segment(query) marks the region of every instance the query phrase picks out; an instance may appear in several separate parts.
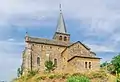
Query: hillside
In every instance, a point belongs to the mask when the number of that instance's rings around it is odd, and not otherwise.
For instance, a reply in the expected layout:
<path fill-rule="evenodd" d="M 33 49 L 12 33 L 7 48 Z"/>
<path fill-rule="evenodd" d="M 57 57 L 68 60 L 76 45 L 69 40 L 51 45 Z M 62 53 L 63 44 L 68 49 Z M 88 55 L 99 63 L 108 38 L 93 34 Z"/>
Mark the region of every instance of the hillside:
<path fill-rule="evenodd" d="M 66 74 L 51 74 L 53 73 L 45 74 L 38 74 L 40 73 L 34 74 L 29 74 L 25 76 L 21 76 L 20 78 L 14 79 L 14 81 L 12 82 L 67 82 L 67 79 L 72 76 L 84 76 L 90 79 L 90 82 L 115 82 L 116 81 L 116 77 L 110 74 L 107 74 L 103 71 L 97 71 L 99 72 L 94 72 L 86 73 L 82 74 L 82 73 Z"/>

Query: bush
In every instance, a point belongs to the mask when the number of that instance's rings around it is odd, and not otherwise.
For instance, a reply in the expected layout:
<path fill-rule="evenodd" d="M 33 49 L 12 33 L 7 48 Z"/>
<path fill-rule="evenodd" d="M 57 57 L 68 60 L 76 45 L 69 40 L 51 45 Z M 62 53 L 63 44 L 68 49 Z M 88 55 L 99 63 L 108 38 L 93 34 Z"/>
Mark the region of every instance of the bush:
<path fill-rule="evenodd" d="M 50 59 L 49 61 L 45 61 L 45 63 L 46 71 L 50 73 L 50 72 L 54 70 L 55 66 L 55 65 Z"/>
<path fill-rule="evenodd" d="M 91 79 L 95 78 L 99 78 L 103 79 L 107 77 L 107 74 L 103 71 L 99 71 L 97 72 L 93 72 L 87 75 L 87 77 Z"/>
<path fill-rule="evenodd" d="M 36 81 L 40 81 L 42 78 L 41 77 L 37 77 L 36 80 Z"/>
<path fill-rule="evenodd" d="M 34 76 L 39 72 L 37 71 L 30 71 L 29 70 L 28 75 L 33 76 Z"/>
<path fill-rule="evenodd" d="M 86 76 L 84 74 L 80 73 L 76 73 L 72 74 L 72 76 Z"/>
<path fill-rule="evenodd" d="M 90 82 L 90 81 L 87 77 L 83 76 L 72 76 L 68 78 L 67 81 L 68 82 Z"/>
<path fill-rule="evenodd" d="M 49 78 L 52 79 L 56 77 L 56 75 L 50 75 Z"/>
<path fill-rule="evenodd" d="M 39 79 L 45 80 L 47 77 L 48 76 L 40 76 Z"/>
<path fill-rule="evenodd" d="M 39 72 L 37 71 L 29 71 L 27 76 L 27 80 L 28 79 L 34 76 Z"/>
<path fill-rule="evenodd" d="M 64 73 L 66 74 L 62 74 L 62 79 L 65 79 L 69 77 L 71 75 L 68 73 Z"/>
<path fill-rule="evenodd" d="M 58 74 L 54 74 L 49 76 L 50 79 L 57 78 L 61 78 L 63 76 Z"/>

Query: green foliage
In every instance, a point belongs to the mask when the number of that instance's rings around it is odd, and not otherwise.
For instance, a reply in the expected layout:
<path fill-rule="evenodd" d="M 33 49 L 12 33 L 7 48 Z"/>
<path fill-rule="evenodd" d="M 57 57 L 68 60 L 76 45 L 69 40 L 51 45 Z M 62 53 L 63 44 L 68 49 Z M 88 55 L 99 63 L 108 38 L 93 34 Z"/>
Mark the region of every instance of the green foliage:
<path fill-rule="evenodd" d="M 90 82 L 90 81 L 87 77 L 83 76 L 72 76 L 68 78 L 67 81 L 68 82 Z"/>
<path fill-rule="evenodd" d="M 69 77 L 71 75 L 68 73 L 64 73 L 66 74 L 62 74 L 62 79 L 65 79 Z"/>
<path fill-rule="evenodd" d="M 56 75 L 50 75 L 49 78 L 52 79 L 56 77 Z"/>
<path fill-rule="evenodd" d="M 45 80 L 47 77 L 48 76 L 40 76 L 39 79 Z"/>
<path fill-rule="evenodd" d="M 34 76 L 39 72 L 36 70 L 34 71 L 30 71 L 29 70 L 28 75 Z"/>
<path fill-rule="evenodd" d="M 103 63 L 99 66 L 102 67 L 106 67 L 104 66 L 109 65 L 109 63 L 107 63 L 107 61 Z"/>
<path fill-rule="evenodd" d="M 108 73 L 115 74 L 115 67 L 111 64 L 107 66 L 107 70 L 110 72 Z"/>
<path fill-rule="evenodd" d="M 49 76 L 50 79 L 59 78 L 61 78 L 63 76 L 59 74 L 53 74 Z"/>
<path fill-rule="evenodd" d="M 107 78 L 107 74 L 103 71 L 97 71 L 99 72 L 94 72 L 87 75 L 88 77 L 88 78 L 92 79 L 97 78 L 101 78 L 102 79 Z"/>
<path fill-rule="evenodd" d="M 41 80 L 42 80 L 40 76 L 36 78 L 35 81 L 36 82 L 41 82 Z"/>
<path fill-rule="evenodd" d="M 48 77 L 46 76 L 40 76 L 36 78 L 36 82 L 39 82 L 40 80 L 44 80 Z"/>
<path fill-rule="evenodd" d="M 114 70 L 112 71 L 116 72 L 117 70 L 117 73 L 120 73 L 120 53 L 119 55 L 114 57 L 111 62 L 114 68 Z"/>
<path fill-rule="evenodd" d="M 18 68 L 17 72 L 17 76 L 20 77 L 21 73 L 20 72 L 20 68 Z"/>
<path fill-rule="evenodd" d="M 39 72 L 37 71 L 28 71 L 27 78 L 28 79 L 34 76 Z"/>
<path fill-rule="evenodd" d="M 98 71 L 94 72 L 84 73 L 75 73 L 71 75 L 73 76 L 77 76 L 82 77 L 80 76 L 87 77 L 90 79 L 93 79 L 98 78 L 103 79 L 107 78 L 107 76 L 106 72 L 102 71 Z"/>
<path fill-rule="evenodd" d="M 50 72 L 54 70 L 55 66 L 55 64 L 52 64 L 54 63 L 50 60 L 45 62 L 46 71 Z"/>
<path fill-rule="evenodd" d="M 42 78 L 40 76 L 35 79 L 38 81 L 40 81 Z"/>
<path fill-rule="evenodd" d="M 79 73 L 76 73 L 72 74 L 72 76 L 85 76 L 85 74 Z"/>
<path fill-rule="evenodd" d="M 17 75 L 18 77 L 22 76 L 23 71 L 22 67 L 20 68 L 18 68 L 17 71 Z"/>

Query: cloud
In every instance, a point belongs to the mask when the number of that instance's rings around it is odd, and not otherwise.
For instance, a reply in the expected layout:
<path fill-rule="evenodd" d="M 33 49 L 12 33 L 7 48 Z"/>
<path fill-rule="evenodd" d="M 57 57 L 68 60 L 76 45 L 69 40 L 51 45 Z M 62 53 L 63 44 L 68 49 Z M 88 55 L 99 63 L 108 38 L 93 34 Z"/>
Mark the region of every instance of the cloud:
<path fill-rule="evenodd" d="M 109 46 L 101 45 L 96 45 L 92 44 L 94 45 L 89 44 L 85 44 L 88 45 L 91 49 L 92 50 L 95 52 L 118 52 L 116 50 Z"/>
<path fill-rule="evenodd" d="M 15 39 L 11 38 L 9 38 L 8 41 L 15 41 Z"/>
<path fill-rule="evenodd" d="M 7 71 L 4 76 L 6 76 L 7 79 L 9 75 L 6 75 L 10 73 L 10 74 L 13 73 L 13 70 L 20 65 L 20 61 L 21 55 L 20 55 L 24 47 L 24 43 L 19 41 L 23 41 L 23 38 L 26 31 L 26 29 L 37 35 L 39 35 L 43 31 L 38 31 L 38 28 L 40 28 L 43 30 L 44 29 L 40 27 L 49 28 L 55 27 L 57 20 L 59 12 L 59 5 L 61 2 L 62 6 L 62 11 L 64 15 L 65 19 L 68 23 L 68 27 L 71 33 L 72 34 L 74 30 L 76 32 L 72 35 L 76 35 L 76 37 L 73 36 L 73 39 L 78 38 L 76 39 L 80 39 L 91 47 L 93 51 L 98 52 L 96 53 L 102 52 L 102 54 L 107 52 L 113 53 L 111 54 L 112 56 L 114 51 L 115 53 L 119 51 L 120 41 L 119 34 L 120 36 L 120 23 L 119 25 L 120 19 L 120 1 L 118 0 L 70 0 L 72 1 L 66 0 L 0 0 L 0 34 L 1 32 L 0 39 L 0 46 L 1 44 L 0 51 L 0 55 L 1 61 L 0 59 L 0 64 L 5 63 L 3 66 L 3 72 L 5 67 L 9 68 L 10 66 L 10 71 L 7 70 Z M 73 25 L 69 22 L 69 20 L 74 20 L 72 21 L 78 22 Z M 47 29 L 47 31 L 42 33 L 47 33 L 49 34 L 45 36 L 49 36 L 50 29 Z M 12 64 L 15 62 L 15 65 Z M 81 34 L 80 36 L 77 34 Z M 6 61 L 4 60 L 2 59 L 6 59 Z M 2 75 L 0 77 L 3 78 Z M 32 29 L 37 29 L 37 31 L 36 30 Z M 36 32 L 40 33 L 38 34 Z"/>
<path fill-rule="evenodd" d="M 23 44 L 25 43 L 20 42 L 16 42 L 12 40 L 14 39 L 8 39 L 11 41 L 0 41 L 0 46 L 1 44 L 0 49 L 0 79 L 2 80 L 6 80 L 10 81 L 11 79 L 16 77 L 17 72 L 17 68 L 20 67 L 21 63 L 22 54 L 21 56 L 23 49 Z"/>
<path fill-rule="evenodd" d="M 119 20 L 120 16 L 118 13 L 119 6 L 116 6 L 116 3 L 119 4 L 118 2 L 120 1 L 116 0 L 113 0 L 115 1 L 109 0 L 90 0 L 92 1 L 86 0 L 74 0 L 76 1 L 72 0 L 68 5 L 68 0 L 55 1 L 55 0 L 50 1 L 42 0 L 6 0 L 3 1 L 1 0 L 1 4 L 0 11 L 2 12 L 0 16 L 1 16 L 2 20 L 3 23 L 1 24 L 7 25 L 4 23 L 11 24 L 11 23 L 14 24 L 24 27 L 32 25 L 33 26 L 37 24 L 42 25 L 40 24 L 45 24 L 42 22 L 45 22 L 44 19 L 51 17 L 57 17 L 57 16 L 59 12 L 59 3 L 62 3 L 62 7 L 65 17 L 73 18 L 81 20 L 86 24 L 90 24 L 90 27 L 87 27 L 88 31 L 91 33 L 95 33 L 108 32 L 113 30 L 115 28 L 110 26 L 116 21 L 114 20 Z M 39 22 L 32 22 L 38 19 L 38 20 Z M 23 20 L 21 19 L 19 18 L 23 18 Z M 43 20 L 42 21 L 39 21 L 39 20 Z M 117 11 L 114 10 L 117 9 Z M 29 20 L 34 20 L 32 21 Z M 4 18 L 4 22 L 3 20 Z M 72 14 L 74 15 L 71 15 Z M 109 28 L 111 29 L 108 29 Z"/>

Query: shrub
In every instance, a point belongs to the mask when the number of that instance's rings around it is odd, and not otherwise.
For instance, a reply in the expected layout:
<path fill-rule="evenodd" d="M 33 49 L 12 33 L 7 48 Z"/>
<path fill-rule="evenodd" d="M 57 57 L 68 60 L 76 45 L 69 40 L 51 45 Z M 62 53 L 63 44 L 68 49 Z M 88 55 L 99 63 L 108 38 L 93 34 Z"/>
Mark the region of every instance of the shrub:
<path fill-rule="evenodd" d="M 84 74 L 80 73 L 76 73 L 72 74 L 72 76 L 86 76 Z"/>
<path fill-rule="evenodd" d="M 56 75 L 50 75 L 49 78 L 52 79 L 56 77 Z"/>
<path fill-rule="evenodd" d="M 34 76 L 39 72 L 37 71 L 30 71 L 29 70 L 28 75 L 33 76 Z"/>
<path fill-rule="evenodd" d="M 27 79 L 28 79 L 34 76 L 39 72 L 37 71 L 28 71 Z"/>
<path fill-rule="evenodd" d="M 68 73 L 64 73 L 66 74 L 62 74 L 62 79 L 65 79 L 69 77 L 71 75 Z"/>
<path fill-rule="evenodd" d="M 107 77 L 107 74 L 103 71 L 99 71 L 97 72 L 93 72 L 87 75 L 88 77 L 88 78 L 92 79 L 95 78 L 99 78 L 103 79 Z"/>
<path fill-rule="evenodd" d="M 40 81 L 41 79 L 41 77 L 37 77 L 36 80 L 36 81 Z"/>
<path fill-rule="evenodd" d="M 50 79 L 57 78 L 61 78 L 63 76 L 58 74 L 54 74 L 49 76 Z"/>
<path fill-rule="evenodd" d="M 68 82 L 90 82 L 90 81 L 87 77 L 83 76 L 72 76 L 68 78 L 67 81 Z"/>
<path fill-rule="evenodd" d="M 45 61 L 46 72 L 47 70 L 49 73 L 54 70 L 55 66 L 55 65 L 50 59 L 49 61 Z"/>
<path fill-rule="evenodd" d="M 44 80 L 48 77 L 46 76 L 40 76 L 39 79 L 42 78 L 40 79 Z"/>

